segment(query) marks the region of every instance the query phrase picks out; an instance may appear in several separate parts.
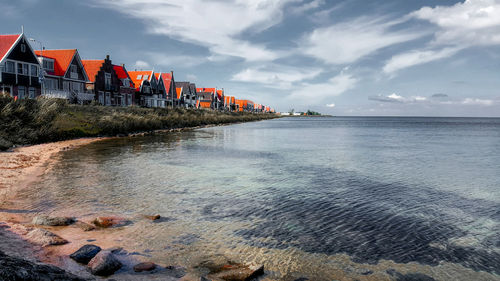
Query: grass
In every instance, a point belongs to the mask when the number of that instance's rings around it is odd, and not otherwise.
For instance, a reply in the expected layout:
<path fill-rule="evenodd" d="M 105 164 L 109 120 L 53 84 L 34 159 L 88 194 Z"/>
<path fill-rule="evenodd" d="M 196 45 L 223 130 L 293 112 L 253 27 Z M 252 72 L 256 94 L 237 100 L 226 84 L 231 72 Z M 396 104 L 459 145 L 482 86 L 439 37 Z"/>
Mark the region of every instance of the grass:
<path fill-rule="evenodd" d="M 0 95 L 0 150 L 5 150 L 14 146 L 35 144 L 84 137 L 107 136 L 126 135 L 131 133 L 146 132 L 157 130 L 193 127 L 214 124 L 225 124 L 239 122 L 244 122 L 275 118 L 275 114 L 257 114 L 242 112 L 219 112 L 210 110 L 173 108 L 166 109 L 158 108 L 123 107 L 109 107 L 94 105 L 78 105 L 68 104 L 65 100 L 40 98 L 35 100 L 30 99 L 15 101 L 10 96 Z"/>

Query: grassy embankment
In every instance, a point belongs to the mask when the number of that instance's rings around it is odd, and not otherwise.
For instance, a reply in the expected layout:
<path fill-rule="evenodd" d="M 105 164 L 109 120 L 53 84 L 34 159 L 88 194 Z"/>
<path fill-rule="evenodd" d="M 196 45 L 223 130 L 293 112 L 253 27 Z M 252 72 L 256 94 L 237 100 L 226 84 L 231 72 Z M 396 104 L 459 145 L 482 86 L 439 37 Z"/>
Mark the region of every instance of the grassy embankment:
<path fill-rule="evenodd" d="M 90 105 L 83 106 L 70 104 L 63 100 L 51 99 L 24 100 L 16 101 L 7 96 L 0 96 L 0 150 L 5 150 L 15 145 L 28 145 L 83 137 L 110 136 L 166 129 L 183 128 L 215 124 L 222 124 L 253 121 L 265 119 L 276 118 L 275 114 L 262 114 L 242 113 L 218 112 L 210 110 L 197 110 L 176 108 L 172 109 L 129 107 L 125 108 L 117 107 L 109 107 Z"/>

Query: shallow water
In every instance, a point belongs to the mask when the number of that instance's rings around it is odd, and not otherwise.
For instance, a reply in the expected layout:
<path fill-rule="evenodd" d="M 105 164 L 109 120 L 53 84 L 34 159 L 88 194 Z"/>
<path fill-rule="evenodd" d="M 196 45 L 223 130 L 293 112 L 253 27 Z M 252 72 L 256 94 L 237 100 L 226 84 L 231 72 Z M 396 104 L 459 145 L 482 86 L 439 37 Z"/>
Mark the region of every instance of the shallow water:
<path fill-rule="evenodd" d="M 500 280 L 500 119 L 462 118 L 333 118 L 288 118 L 152 136 L 125 138 L 102 141 L 61 153 L 59 162 L 34 189 L 23 194 L 28 200 L 23 207 L 39 210 L 43 213 L 67 214 L 90 219 L 99 215 L 114 214 L 132 218 L 132 225 L 110 231 L 110 235 L 121 234 L 116 244 L 137 252 L 161 264 L 178 264 L 191 268 L 207 257 L 222 254 L 237 261 L 265 263 L 271 279 L 290 280 L 308 276 L 311 280 L 354 279 L 366 280 L 401 279 L 406 275 L 429 280 Z M 141 214 L 159 214 L 164 218 L 156 223 L 140 219 Z"/>

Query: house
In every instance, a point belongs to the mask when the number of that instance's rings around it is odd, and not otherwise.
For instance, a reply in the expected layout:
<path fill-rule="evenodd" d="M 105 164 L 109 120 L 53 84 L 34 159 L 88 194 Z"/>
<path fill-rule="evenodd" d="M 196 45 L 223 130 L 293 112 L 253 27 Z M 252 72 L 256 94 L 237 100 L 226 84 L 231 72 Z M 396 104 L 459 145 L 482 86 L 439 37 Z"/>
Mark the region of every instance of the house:
<path fill-rule="evenodd" d="M 41 95 L 40 71 L 41 67 L 37 57 L 24 34 L 25 33 L 14 35 L 0 35 L 0 92 L 6 93 L 12 96 L 20 99 L 27 98 L 34 98 Z"/>
<path fill-rule="evenodd" d="M 214 100 L 214 105 L 215 103 L 214 109 L 219 110 L 223 110 L 224 108 L 224 91 L 223 89 L 221 90 L 216 90 L 216 94 Z"/>
<path fill-rule="evenodd" d="M 52 98 L 60 98 L 69 100 L 74 103 L 88 103 L 94 100 L 94 94 L 86 92 L 86 84 L 88 81 L 88 77 L 83 65 L 77 49 L 62 49 L 60 50 L 36 50 L 35 52 L 44 70 L 44 76 L 43 95 Z"/>
<path fill-rule="evenodd" d="M 235 97 L 233 96 L 224 96 L 224 109 L 228 111 L 236 111 Z"/>
<path fill-rule="evenodd" d="M 159 81 L 156 77 L 154 71 L 128 71 L 129 74 L 136 88 L 136 103 L 142 106 L 149 107 L 160 107 L 165 108 L 167 105 L 167 97 L 165 91 L 165 85 L 163 84 L 163 80 Z"/>
<path fill-rule="evenodd" d="M 176 86 L 174 78 L 173 71 L 169 72 L 171 73 L 155 73 L 155 76 L 159 83 L 163 89 L 164 94 L 165 92 L 166 101 L 166 105 L 169 106 L 173 106 L 174 102 L 174 98 L 176 95 Z"/>
<path fill-rule="evenodd" d="M 196 88 L 197 95 L 199 100 L 200 100 L 200 104 L 201 108 L 206 108 L 216 109 L 215 106 L 216 106 L 215 101 L 216 92 L 216 88 Z M 211 104 L 207 107 L 208 103 Z"/>
<path fill-rule="evenodd" d="M 82 62 L 87 73 L 89 80 L 86 84 L 86 88 L 88 92 L 94 94 L 94 99 L 98 101 L 101 105 L 112 106 L 127 106 L 133 104 L 132 99 L 134 97 L 126 95 L 128 92 L 124 94 L 121 91 L 122 81 L 117 74 L 114 66 L 108 55 L 104 60 L 83 60 Z M 129 81 L 127 87 L 130 88 L 130 83 Z M 126 91 L 126 88 L 122 89 Z"/>
<path fill-rule="evenodd" d="M 181 89 L 181 91 L 178 98 L 179 102 L 176 106 L 180 106 L 188 108 L 195 108 L 196 106 L 197 96 L 196 87 L 194 83 L 186 82 L 176 82 L 175 84 L 177 88 L 177 89 Z"/>
<path fill-rule="evenodd" d="M 253 112 L 254 108 L 254 104 L 252 101 L 248 100 L 242 100 L 236 99 L 236 103 L 238 107 L 238 111 L 242 111 Z"/>
<path fill-rule="evenodd" d="M 117 76 L 120 80 L 120 82 L 121 80 L 119 94 L 120 92 L 122 102 L 122 106 L 130 106 L 135 104 L 135 90 L 136 88 L 134 83 L 130 77 L 126 69 L 124 64 L 120 65 L 113 65 L 114 70 Z"/>

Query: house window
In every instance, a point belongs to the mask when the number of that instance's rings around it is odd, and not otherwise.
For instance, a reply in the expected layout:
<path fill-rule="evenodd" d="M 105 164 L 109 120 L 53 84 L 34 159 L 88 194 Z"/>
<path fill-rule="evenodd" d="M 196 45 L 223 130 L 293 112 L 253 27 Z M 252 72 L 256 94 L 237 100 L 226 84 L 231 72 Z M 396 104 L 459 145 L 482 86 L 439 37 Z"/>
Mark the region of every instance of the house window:
<path fill-rule="evenodd" d="M 77 66 L 72 64 L 71 66 L 70 64 L 70 78 L 74 79 L 78 79 L 78 77 Z"/>
<path fill-rule="evenodd" d="M 100 91 L 98 94 L 99 103 L 102 105 L 104 105 L 104 93 Z"/>
<path fill-rule="evenodd" d="M 38 76 L 38 67 L 35 65 L 31 65 L 31 76 L 35 77 Z"/>
<path fill-rule="evenodd" d="M 130 83 L 128 78 L 124 78 L 122 81 L 122 82 L 123 87 L 127 87 L 126 88 L 130 87 Z"/>
<path fill-rule="evenodd" d="M 28 75 L 29 67 L 29 65 L 27 64 L 23 64 L 23 73 L 24 75 Z"/>
<path fill-rule="evenodd" d="M 47 70 L 52 71 L 54 70 L 54 62 L 50 60 L 43 60 L 43 68 Z"/>
<path fill-rule="evenodd" d="M 147 80 L 149 76 L 148 75 L 144 75 L 143 78 L 143 80 Z"/>
<path fill-rule="evenodd" d="M 34 97 L 35 99 L 35 88 L 31 87 L 29 89 L 29 98 L 33 99 Z"/>
<path fill-rule="evenodd" d="M 137 75 L 137 80 L 141 80 L 142 79 L 142 75 Z"/>
<path fill-rule="evenodd" d="M 14 62 L 11 61 L 7 61 L 6 64 L 6 72 L 11 73 L 15 73 L 15 66 Z"/>
<path fill-rule="evenodd" d="M 111 74 L 109 73 L 105 73 L 105 88 L 106 90 L 110 90 L 111 88 Z"/>
<path fill-rule="evenodd" d="M 25 94 L 25 92 L 26 90 L 24 86 L 19 86 L 18 89 L 18 99 L 24 99 L 25 97 L 26 92 Z"/>
<path fill-rule="evenodd" d="M 18 74 L 23 74 L 23 64 L 22 63 L 18 63 L 17 65 L 18 69 Z"/>
<path fill-rule="evenodd" d="M 25 53 L 26 51 L 26 45 L 25 44 L 21 44 L 21 52 Z"/>

